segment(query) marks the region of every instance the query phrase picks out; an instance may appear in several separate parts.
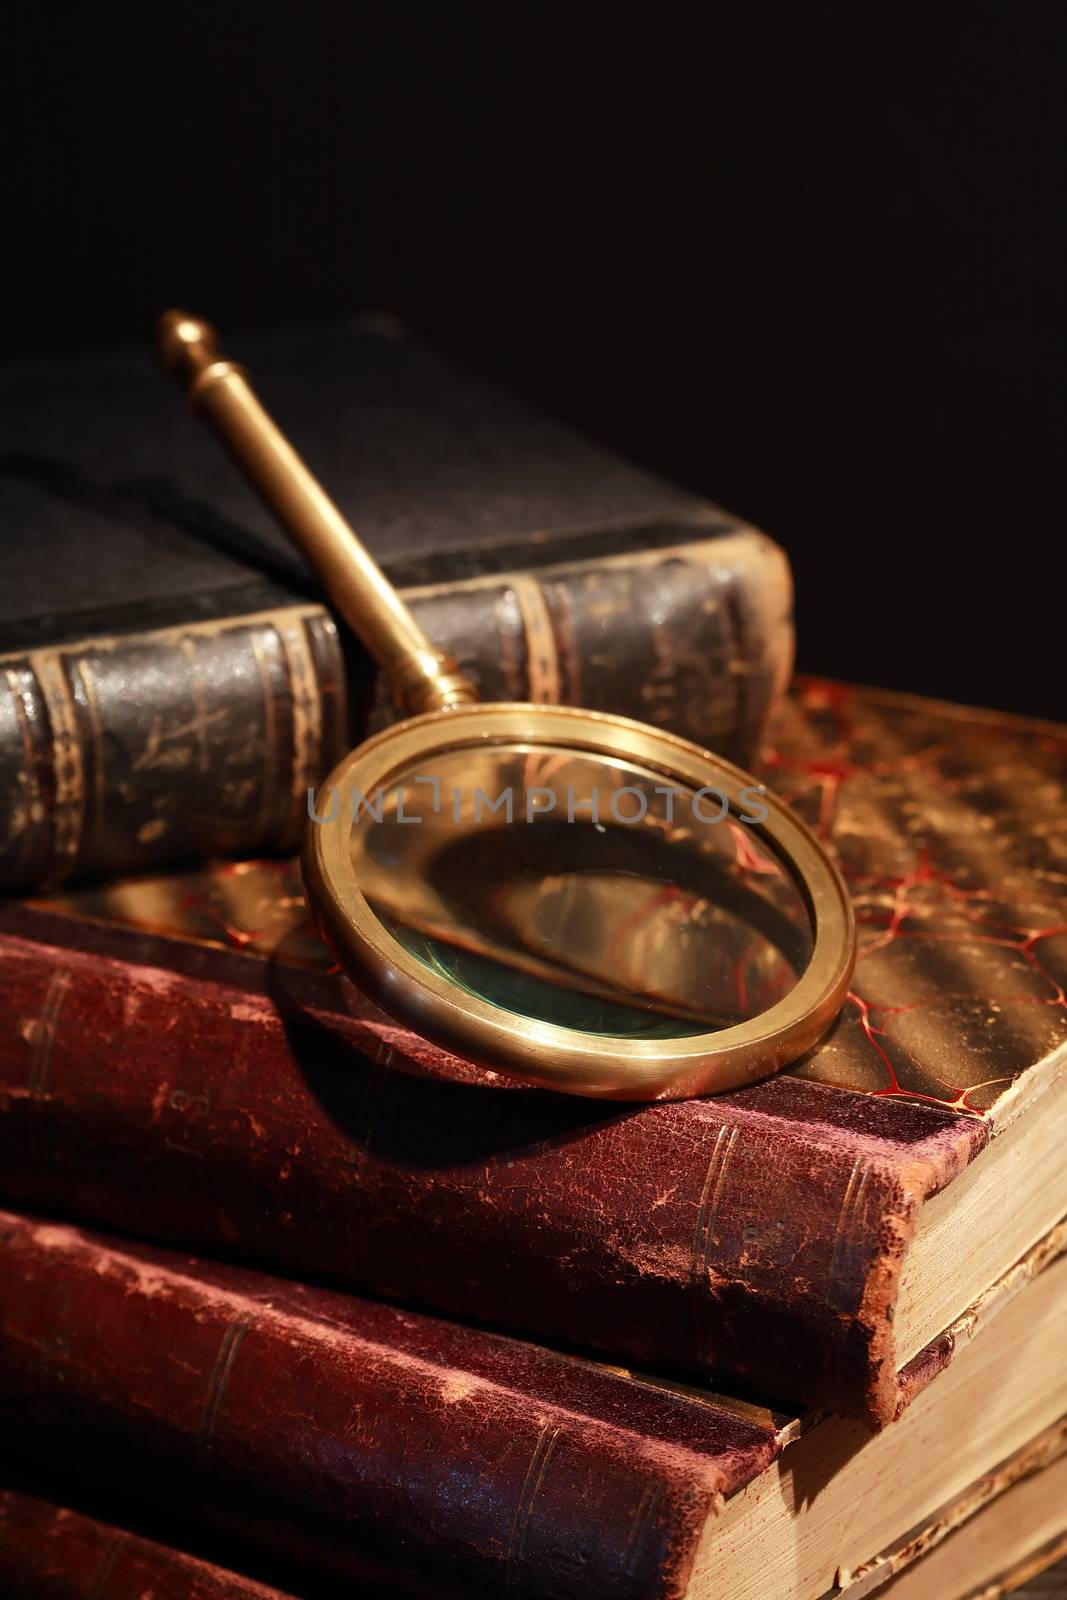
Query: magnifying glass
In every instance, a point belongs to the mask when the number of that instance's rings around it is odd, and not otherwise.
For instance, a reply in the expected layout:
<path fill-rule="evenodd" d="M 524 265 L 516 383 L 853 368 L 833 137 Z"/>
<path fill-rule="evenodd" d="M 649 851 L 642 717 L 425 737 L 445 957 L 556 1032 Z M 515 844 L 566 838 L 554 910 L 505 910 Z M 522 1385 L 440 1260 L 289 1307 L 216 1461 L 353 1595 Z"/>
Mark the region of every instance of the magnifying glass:
<path fill-rule="evenodd" d="M 174 310 L 158 322 L 157 351 L 319 575 L 332 604 L 377 661 L 406 720 L 369 739 L 340 762 L 310 805 L 302 866 L 314 922 L 351 978 L 391 1015 L 452 1052 L 530 1084 L 587 1096 L 638 1101 L 691 1097 L 759 1079 L 791 1063 L 815 1045 L 844 1003 L 854 962 L 855 933 L 850 901 L 836 868 L 807 826 L 753 777 L 687 741 L 622 716 L 552 705 L 482 703 L 456 664 L 433 646 L 334 504 L 260 406 L 242 369 L 221 357 L 210 325 Z"/>

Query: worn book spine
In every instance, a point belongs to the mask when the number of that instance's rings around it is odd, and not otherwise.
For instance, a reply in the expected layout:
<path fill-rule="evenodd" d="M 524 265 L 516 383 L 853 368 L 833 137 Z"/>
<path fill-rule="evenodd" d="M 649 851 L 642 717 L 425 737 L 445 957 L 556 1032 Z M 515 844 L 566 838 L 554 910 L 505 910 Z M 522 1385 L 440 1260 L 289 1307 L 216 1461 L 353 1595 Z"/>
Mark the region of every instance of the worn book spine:
<path fill-rule="evenodd" d="M 12 936 L 0 938 L 0 1196 L 209 1252 L 219 1252 L 613 1355 L 724 1378 L 885 1423 L 903 1400 L 892 1345 L 892 1308 L 916 1208 L 964 1167 L 989 1136 L 985 1123 L 925 1105 L 860 1096 L 788 1076 L 706 1101 L 620 1107 L 487 1083 L 476 1067 L 457 1085 L 457 1063 L 379 1013 L 343 979 L 192 945 L 171 947 L 171 966 L 160 965 L 161 942 L 134 930 L 79 923 L 79 951 Z"/>
<path fill-rule="evenodd" d="M 340 1582 L 364 1582 L 381 1591 L 473 1597 L 511 1593 L 547 1600 L 617 1595 L 632 1600 L 673 1600 L 684 1593 L 702 1531 L 726 1496 L 765 1468 L 781 1450 L 780 1425 L 765 1411 L 637 1381 L 612 1370 L 502 1337 L 290 1282 L 122 1243 L 10 1213 L 0 1213 L 0 1277 L 11 1288 L 0 1303 L 0 1403 L 7 1449 L 141 1497 Z"/>
<path fill-rule="evenodd" d="M 32 1495 L 12 1490 L 0 1490 L 0 1593 L 12 1600 L 199 1600 L 292 1600 L 284 1592 L 157 1542 Z"/>
<path fill-rule="evenodd" d="M 113 876 L 191 859 L 295 850 L 306 818 L 308 792 L 365 733 L 396 714 L 364 660 L 345 648 L 330 614 L 318 604 L 295 603 L 257 612 L 76 641 L 0 656 L 0 892 L 24 892 L 86 876 Z M 524 570 L 457 578 L 404 591 L 422 627 L 476 682 L 483 699 L 575 704 L 632 715 L 706 744 L 742 765 L 748 760 L 793 663 L 789 568 L 779 548 L 752 528 L 702 534 L 700 522 L 650 546 Z"/>

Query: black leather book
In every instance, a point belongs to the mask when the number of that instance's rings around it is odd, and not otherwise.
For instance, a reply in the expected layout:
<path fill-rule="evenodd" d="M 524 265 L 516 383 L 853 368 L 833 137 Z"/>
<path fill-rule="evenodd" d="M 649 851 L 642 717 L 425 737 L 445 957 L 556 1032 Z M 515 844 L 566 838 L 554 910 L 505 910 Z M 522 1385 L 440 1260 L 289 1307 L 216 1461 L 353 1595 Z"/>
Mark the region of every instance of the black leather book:
<path fill-rule="evenodd" d="M 147 348 L 0 369 L 0 890 L 23 892 L 76 877 L 134 871 L 205 856 L 291 850 L 298 838 L 308 790 L 365 731 L 393 714 L 368 659 L 335 625 L 308 570 L 221 450 L 154 367 Z M 626 463 L 436 354 L 383 317 L 296 327 L 226 343 L 249 369 L 263 400 L 408 600 L 431 637 L 477 681 L 484 698 L 573 703 L 634 714 L 746 762 L 792 662 L 791 584 L 783 553 L 765 536 L 711 505 Z"/>

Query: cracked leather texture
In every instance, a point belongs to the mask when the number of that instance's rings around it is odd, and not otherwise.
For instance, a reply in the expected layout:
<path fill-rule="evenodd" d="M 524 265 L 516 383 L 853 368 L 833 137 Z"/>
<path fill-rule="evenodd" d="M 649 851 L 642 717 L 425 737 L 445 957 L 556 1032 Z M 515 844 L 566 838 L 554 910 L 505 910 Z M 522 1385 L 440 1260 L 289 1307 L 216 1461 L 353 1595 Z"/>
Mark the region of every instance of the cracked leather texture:
<path fill-rule="evenodd" d="M 380 1304 L 80 1232 L 69 1227 L 0 1212 L 0 1275 L 10 1288 L 0 1309 L 0 1406 L 11 1457 L 47 1458 L 62 1473 L 87 1469 L 116 1493 L 176 1508 L 208 1527 L 221 1527 L 318 1575 L 411 1593 L 472 1596 L 505 1592 L 556 1600 L 590 1594 L 668 1600 L 683 1593 L 702 1529 L 722 1499 L 764 1470 L 781 1448 L 778 1423 L 758 1408 L 645 1383 L 577 1358 Z"/>

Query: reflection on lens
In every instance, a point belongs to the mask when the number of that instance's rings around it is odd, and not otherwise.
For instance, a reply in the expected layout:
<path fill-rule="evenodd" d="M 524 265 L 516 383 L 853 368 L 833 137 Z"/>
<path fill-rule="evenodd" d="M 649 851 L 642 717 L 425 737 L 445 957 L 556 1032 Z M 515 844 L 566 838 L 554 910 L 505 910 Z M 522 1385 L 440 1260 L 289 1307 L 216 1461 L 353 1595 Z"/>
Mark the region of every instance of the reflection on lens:
<path fill-rule="evenodd" d="M 339 803 L 355 810 L 350 846 L 357 883 L 376 916 L 400 944 L 461 990 L 526 1018 L 601 1035 L 648 1039 L 684 1037 L 728 1028 L 769 1009 L 793 987 L 810 957 L 812 938 L 807 908 L 794 882 L 749 825 L 726 812 L 712 791 L 692 791 L 625 761 L 559 749 L 509 744 L 451 750 L 367 797 L 339 795 Z"/>

